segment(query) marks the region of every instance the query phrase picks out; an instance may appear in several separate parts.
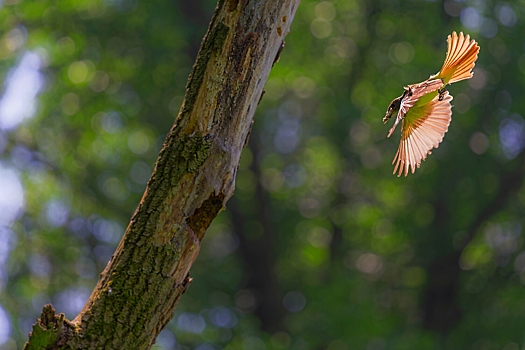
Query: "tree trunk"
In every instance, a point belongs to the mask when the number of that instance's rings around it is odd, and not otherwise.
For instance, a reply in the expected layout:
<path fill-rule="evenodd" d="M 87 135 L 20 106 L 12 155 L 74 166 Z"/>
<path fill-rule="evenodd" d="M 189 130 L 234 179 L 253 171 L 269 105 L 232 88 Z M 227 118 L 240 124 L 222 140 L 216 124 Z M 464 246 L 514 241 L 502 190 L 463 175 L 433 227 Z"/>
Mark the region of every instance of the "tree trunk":
<path fill-rule="evenodd" d="M 271 68 L 277 59 L 300 0 L 219 0 L 218 4 L 188 81 L 184 101 L 174 125 L 168 134 L 144 194 L 115 253 L 105 269 L 85 306 L 73 321 L 66 320 L 63 315 L 57 315 L 51 305 L 46 305 L 24 349 L 61 348 L 84 349 L 149 349 L 157 336 L 170 320 L 181 295 L 186 291 L 191 281 L 188 271 L 198 255 L 201 241 L 210 223 L 232 195 L 241 151 L 247 141 L 255 111 Z"/>

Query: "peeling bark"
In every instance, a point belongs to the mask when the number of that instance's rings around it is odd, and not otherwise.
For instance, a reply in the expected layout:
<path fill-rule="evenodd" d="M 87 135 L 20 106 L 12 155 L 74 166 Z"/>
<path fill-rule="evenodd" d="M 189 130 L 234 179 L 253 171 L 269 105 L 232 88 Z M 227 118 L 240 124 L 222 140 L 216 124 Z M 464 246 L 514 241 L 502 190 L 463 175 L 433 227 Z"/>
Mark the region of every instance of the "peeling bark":
<path fill-rule="evenodd" d="M 283 37 L 288 31 L 300 0 L 272 0 L 266 1 L 220 0 L 200 49 L 196 62 L 190 75 L 183 104 L 174 125 L 168 134 L 144 194 L 118 247 L 81 312 L 69 323 L 62 314 L 57 316 L 51 305 L 44 307 L 41 319 L 35 327 L 25 348 L 68 349 L 148 349 L 153 345 L 157 336 L 170 320 L 181 295 L 187 290 L 191 281 L 189 270 L 199 251 L 201 241 L 210 223 L 233 193 L 236 173 L 241 152 L 249 133 L 255 111 L 271 68 L 283 43 Z"/>

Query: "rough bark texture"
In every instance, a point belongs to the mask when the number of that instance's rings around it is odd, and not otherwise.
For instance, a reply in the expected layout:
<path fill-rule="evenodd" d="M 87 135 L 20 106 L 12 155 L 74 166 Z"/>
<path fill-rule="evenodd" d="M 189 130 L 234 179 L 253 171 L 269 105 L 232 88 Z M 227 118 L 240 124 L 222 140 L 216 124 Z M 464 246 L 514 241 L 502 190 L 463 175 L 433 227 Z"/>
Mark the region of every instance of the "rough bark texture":
<path fill-rule="evenodd" d="M 300 0 L 268 0 L 250 1 L 220 0 L 203 42 L 188 82 L 185 98 L 177 119 L 167 137 L 146 190 L 121 242 L 80 314 L 71 323 L 47 304 L 30 336 L 26 349 L 40 348 L 53 349 L 148 349 L 172 317 L 175 306 L 190 284 L 189 270 L 198 254 L 201 241 L 210 223 L 233 193 L 236 172 L 241 152 L 249 135 L 254 113 L 270 70 L 278 55 Z"/>

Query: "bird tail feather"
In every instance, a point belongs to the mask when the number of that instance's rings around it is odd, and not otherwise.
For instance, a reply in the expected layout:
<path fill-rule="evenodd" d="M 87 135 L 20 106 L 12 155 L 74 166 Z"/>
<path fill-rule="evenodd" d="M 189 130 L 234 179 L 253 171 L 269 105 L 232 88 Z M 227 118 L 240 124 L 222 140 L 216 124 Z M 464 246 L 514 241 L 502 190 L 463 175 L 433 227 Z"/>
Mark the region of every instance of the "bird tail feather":
<path fill-rule="evenodd" d="M 444 80 L 445 84 L 449 84 L 473 77 L 472 69 L 474 68 L 480 48 L 478 44 L 475 40 L 471 40 L 469 35 L 464 36 L 462 32 L 458 35 L 454 32 L 450 35 L 449 35 L 447 40 L 448 48 L 445 61 L 440 71 L 435 77 Z"/>

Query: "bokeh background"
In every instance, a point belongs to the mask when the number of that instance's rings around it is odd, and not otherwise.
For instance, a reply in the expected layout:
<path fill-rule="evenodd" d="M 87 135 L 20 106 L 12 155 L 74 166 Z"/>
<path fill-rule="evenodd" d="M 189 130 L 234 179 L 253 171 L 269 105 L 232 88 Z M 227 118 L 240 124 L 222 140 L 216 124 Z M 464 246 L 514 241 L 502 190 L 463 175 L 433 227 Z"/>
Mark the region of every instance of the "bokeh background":
<path fill-rule="evenodd" d="M 300 4 L 279 63 L 272 69 L 238 173 L 236 193 L 205 235 L 200 255 L 191 271 L 194 281 L 182 299 L 170 324 L 160 335 L 154 349 L 368 349 L 525 349 L 525 254 L 523 229 L 525 208 L 525 122 L 522 115 L 525 105 L 525 8 L 522 3 L 490 0 L 401 1 L 391 0 L 305 0 Z M 215 1 L 61 0 L 3 0 L 0 8 L 0 349 L 20 349 L 44 304 L 51 303 L 70 319 L 78 313 L 118 243 L 140 199 L 165 136 L 173 122 L 182 101 L 186 81 L 215 6 Z M 448 88 L 454 97 L 453 121 L 443 142 L 414 174 L 402 179 L 392 175 L 392 160 L 398 145 L 399 131 L 389 140 L 381 120 L 390 101 L 401 94 L 404 85 L 420 82 L 438 71 L 445 57 L 447 35 L 454 30 L 469 33 L 482 47 L 473 78 Z"/>

